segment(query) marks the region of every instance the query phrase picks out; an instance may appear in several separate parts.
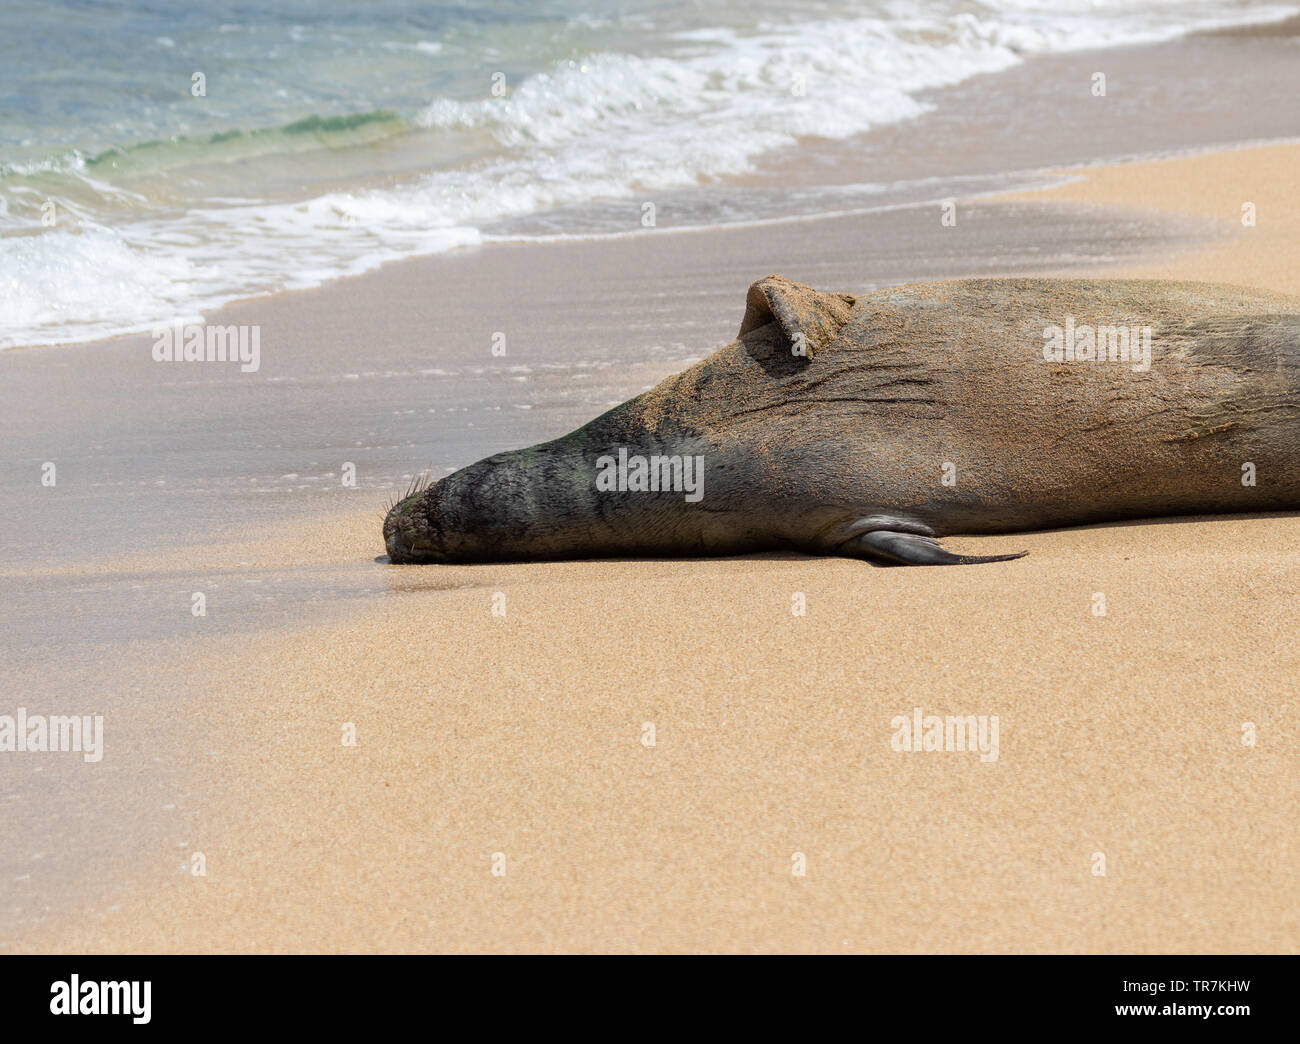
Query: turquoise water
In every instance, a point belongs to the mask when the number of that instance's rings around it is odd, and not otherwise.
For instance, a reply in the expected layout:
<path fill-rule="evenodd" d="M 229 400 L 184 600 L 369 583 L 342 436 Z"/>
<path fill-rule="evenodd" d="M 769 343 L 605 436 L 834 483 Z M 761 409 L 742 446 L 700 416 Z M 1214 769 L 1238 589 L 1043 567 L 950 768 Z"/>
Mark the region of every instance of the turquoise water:
<path fill-rule="evenodd" d="M 1297 9 L 1289 5 L 1193 0 L 943 0 L 930 4 L 793 0 L 649 2 L 338 3 L 297 1 L 186 4 L 10 0 L 0 10 L 0 347 L 82 340 L 189 319 L 234 298 L 315 285 L 390 261 L 497 238 L 638 233 L 645 201 L 674 200 L 672 222 L 710 224 L 781 217 L 787 198 L 729 190 L 812 142 L 839 142 L 925 113 L 921 92 L 1013 66 L 1034 54 L 1165 40 L 1199 26 L 1281 18 Z M 822 193 L 816 183 L 799 186 L 800 213 L 887 203 L 895 197 L 870 180 L 845 187 L 842 178 Z"/>

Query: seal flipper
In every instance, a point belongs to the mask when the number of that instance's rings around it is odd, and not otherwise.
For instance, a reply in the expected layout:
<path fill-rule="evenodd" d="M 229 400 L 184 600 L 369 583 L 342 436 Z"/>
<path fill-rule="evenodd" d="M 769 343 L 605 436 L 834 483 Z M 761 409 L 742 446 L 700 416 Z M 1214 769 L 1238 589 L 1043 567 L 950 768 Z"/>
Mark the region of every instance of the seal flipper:
<path fill-rule="evenodd" d="M 1028 552 L 989 556 L 973 556 L 959 555 L 946 551 L 935 539 L 920 534 L 885 530 L 871 530 L 847 540 L 837 548 L 840 554 L 856 557 L 862 557 L 891 564 L 920 565 L 958 565 L 1008 561 L 1024 557 Z"/>

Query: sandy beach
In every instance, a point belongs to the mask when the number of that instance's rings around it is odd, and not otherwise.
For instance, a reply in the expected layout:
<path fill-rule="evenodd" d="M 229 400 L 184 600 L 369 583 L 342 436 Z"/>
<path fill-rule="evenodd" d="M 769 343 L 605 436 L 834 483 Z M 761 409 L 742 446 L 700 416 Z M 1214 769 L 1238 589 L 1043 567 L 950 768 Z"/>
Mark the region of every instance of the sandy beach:
<path fill-rule="evenodd" d="M 1298 894 L 1300 520 L 1289 514 L 1178 519 L 944 540 L 956 552 L 1029 556 L 980 568 L 907 569 L 799 555 L 401 567 L 388 563 L 380 528 L 386 505 L 423 471 L 436 479 L 490 454 L 559 437 L 735 338 L 750 283 L 773 272 L 830 292 L 978 276 L 1094 276 L 1202 280 L 1300 295 L 1300 152 L 1290 98 L 1300 86 L 1296 18 L 1094 50 L 1047 51 L 884 97 L 910 116 L 776 148 L 750 171 L 655 193 L 659 226 L 641 227 L 642 197 L 603 188 L 609 135 L 572 139 L 589 195 L 482 212 L 464 246 L 339 278 L 358 249 L 407 249 L 422 196 L 377 196 L 366 178 L 378 164 L 396 184 L 448 145 L 425 124 L 374 145 L 253 154 L 276 134 L 216 135 L 211 166 L 176 167 L 221 199 L 260 169 L 283 219 L 300 166 L 306 193 L 356 191 L 391 228 L 324 219 L 319 286 L 247 296 L 203 315 L 208 323 L 258 328 L 259 369 L 155 362 L 150 333 L 0 351 L 0 713 L 102 715 L 103 757 L 5 752 L 0 758 L 0 953 L 775 953 L 1294 953 L 1300 949 Z M 42 304 L 89 329 L 125 329 L 117 312 L 74 314 L 81 297 L 114 306 L 147 284 L 102 282 L 93 252 L 69 282 L 37 279 L 10 303 L 41 333 Z M 920 714 L 997 720 L 996 742 L 984 751 L 897 751 L 898 724 Z M 241 286 L 240 249 L 261 266 L 248 286 L 285 286 L 275 260 L 316 241 L 265 216 L 210 272 Z M 747 55 L 748 29 L 699 37 L 671 75 L 718 79 Z M 799 112 L 762 67 L 735 96 L 799 127 Z M 359 69 L 392 54 L 398 83 L 431 57 L 377 29 Z M 124 185 L 175 191 L 183 179 L 134 157 Z M 305 76 L 335 60 L 267 29 L 264 44 L 296 55 Z M 506 181 L 534 189 L 553 169 L 525 148 Z M 440 63 L 478 75 L 477 51 L 456 51 L 456 25 Z M 678 134 L 711 117 L 719 150 L 725 107 L 659 126 Z M 248 98 L 263 98 L 265 63 L 248 59 Z M 202 238 L 159 221 L 160 245 Z M 374 114 L 340 134 L 380 134 Z M 14 194 L 24 207 L 58 179 Z M 449 150 L 436 173 L 460 177 Z M 612 93 L 634 88 L 616 65 Z"/>
<path fill-rule="evenodd" d="M 856 561 L 771 554 L 735 559 L 398 568 L 380 562 L 379 499 L 350 490 L 293 527 L 249 523 L 203 545 L 68 559 L 46 569 L 7 569 L 6 584 L 59 576 L 92 593 L 97 580 L 129 582 L 184 593 L 256 585 L 290 603 L 304 573 L 319 587 L 355 594 L 252 632 L 216 611 L 203 628 L 105 645 L 74 669 L 49 659 L 13 676 L 17 692 L 51 670 L 103 703 L 113 777 L 59 765 L 80 802 L 41 815 L 132 822 L 88 903 L 23 902 L 49 859 L 30 859 L 25 880 L 5 882 L 21 917 L 2 942 L 18 951 L 337 951 L 1294 952 L 1298 656 L 1291 639 L 1300 575 L 1300 530 L 1291 516 L 1165 521 L 949 542 L 959 550 L 1031 552 L 1006 566 L 951 570 L 880 570 Z M 1055 229 L 1103 212 L 1146 222 L 1174 215 L 1186 230 L 1107 272 L 1240 283 L 1297 293 L 1300 253 L 1295 199 L 1300 146 L 1280 145 L 1074 172 L 1076 181 L 1028 200 L 978 202 L 991 216 L 1030 205 Z M 349 296 L 381 287 L 402 322 L 424 322 L 415 291 L 459 268 L 468 288 L 475 264 L 597 270 L 621 254 L 627 273 L 658 263 L 640 242 L 485 248 L 479 256 L 409 264 L 323 292 L 236 306 L 298 330 L 355 322 Z M 892 719 L 923 712 L 998 716 L 999 756 L 896 753 Z M 768 229 L 760 275 L 795 237 L 820 242 L 825 262 L 786 274 L 838 289 L 854 249 L 852 224 L 820 222 Z M 666 321 L 661 287 L 645 306 L 666 337 L 703 346 L 729 336 L 741 302 L 710 287 L 681 324 Z M 682 263 L 682 282 L 751 231 L 683 234 L 652 243 Z M 584 293 L 564 316 L 514 304 L 546 325 L 580 329 L 596 310 Z M 401 369 L 420 343 L 401 328 L 385 332 L 384 368 Z M 93 678 L 146 678 L 147 708 Z M 668 351 L 646 357 L 644 384 L 678 367 Z M 159 700 L 186 711 L 159 730 Z M 9 779 L 5 793 L 22 818 L 23 787 Z M 1256 204 L 1257 225 L 1241 226 L 1241 202 Z M 593 296 L 636 297 L 605 282 Z M 791 615 L 796 592 L 806 596 L 806 616 Z"/>

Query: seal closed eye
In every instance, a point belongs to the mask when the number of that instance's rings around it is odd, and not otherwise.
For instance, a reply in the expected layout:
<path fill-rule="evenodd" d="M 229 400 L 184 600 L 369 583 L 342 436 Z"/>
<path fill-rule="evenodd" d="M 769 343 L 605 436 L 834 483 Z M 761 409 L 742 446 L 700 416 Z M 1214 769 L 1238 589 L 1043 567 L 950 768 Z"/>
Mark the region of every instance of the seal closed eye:
<path fill-rule="evenodd" d="M 1019 554 L 978 557 L 949 553 L 935 538 L 957 534 L 1003 533 L 1149 517 L 1282 510 L 1300 506 L 1300 301 L 1270 293 L 1203 283 L 1120 280 L 986 279 L 907 285 L 863 295 L 824 293 L 773 275 L 750 286 L 737 340 L 562 438 L 478 462 L 402 499 L 387 513 L 383 533 L 392 562 L 469 562 L 653 555 L 721 555 L 780 549 L 863 558 L 886 564 L 948 565 L 1011 560 Z"/>

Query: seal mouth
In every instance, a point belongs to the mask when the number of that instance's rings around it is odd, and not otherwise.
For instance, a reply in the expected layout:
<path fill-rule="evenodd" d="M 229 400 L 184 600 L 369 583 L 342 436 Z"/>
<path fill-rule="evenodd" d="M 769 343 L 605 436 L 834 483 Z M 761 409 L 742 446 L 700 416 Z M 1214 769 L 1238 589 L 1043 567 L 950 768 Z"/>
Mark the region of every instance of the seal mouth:
<path fill-rule="evenodd" d="M 386 536 L 386 545 L 390 562 L 396 564 L 445 563 L 449 560 L 430 543 L 411 539 L 408 535 L 401 532 L 397 532 Z"/>

